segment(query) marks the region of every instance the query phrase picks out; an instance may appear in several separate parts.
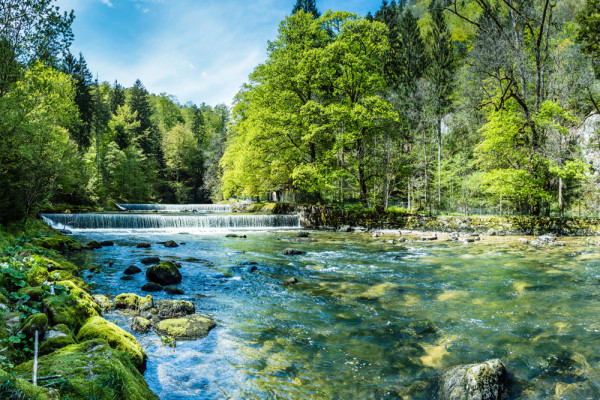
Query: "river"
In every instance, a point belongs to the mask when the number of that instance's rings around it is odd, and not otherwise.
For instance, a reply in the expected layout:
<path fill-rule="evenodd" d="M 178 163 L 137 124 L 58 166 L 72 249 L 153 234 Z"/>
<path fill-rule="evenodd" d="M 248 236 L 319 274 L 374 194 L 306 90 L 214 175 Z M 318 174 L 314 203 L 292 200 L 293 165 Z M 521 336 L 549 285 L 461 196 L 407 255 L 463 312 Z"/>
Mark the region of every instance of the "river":
<path fill-rule="evenodd" d="M 151 389 L 163 400 L 194 399 L 371 399 L 431 399 L 436 392 L 439 374 L 447 367 L 499 358 L 503 360 L 511 377 L 511 398 L 543 399 L 559 394 L 562 399 L 597 398 L 600 393 L 598 373 L 600 328 L 600 254 L 588 238 L 566 238 L 566 246 L 537 248 L 519 243 L 515 237 L 482 237 L 481 241 L 466 245 L 442 240 L 427 242 L 388 243 L 399 237 L 394 232 L 375 239 L 369 234 L 310 231 L 309 238 L 299 238 L 300 226 L 294 218 L 266 223 L 265 216 L 153 214 L 97 214 L 87 219 L 135 218 L 131 225 L 69 225 L 72 215 L 53 225 L 73 228 L 73 236 L 81 242 L 111 240 L 116 245 L 73 255 L 73 261 L 90 267 L 98 265 L 100 272 L 83 274 L 95 293 L 115 295 L 128 292 L 146 295 L 140 289 L 146 282 L 145 273 L 134 275 L 132 280 L 122 281 L 123 272 L 130 264 L 145 268 L 139 261 L 151 255 L 181 263 L 183 296 L 171 296 L 164 292 L 152 293 L 155 299 L 172 298 L 194 301 L 198 313 L 212 317 L 219 324 L 205 339 L 177 342 L 175 347 L 166 346 L 155 333 L 134 334 L 149 354 L 145 377 Z M 233 219 L 245 217 L 247 222 L 213 226 L 199 222 L 173 223 L 174 218 L 192 219 L 211 218 Z M 104 316 L 129 331 L 131 316 L 114 311 Z M 140 220 L 163 218 L 165 223 L 139 229 Z M 282 250 L 289 247 L 303 250 L 306 254 L 284 257 Z M 170 249 L 156 243 L 171 240 L 181 245 Z M 290 276 L 299 279 L 296 285 L 282 285 Z M 149 249 L 135 248 L 140 241 L 153 244 Z M 228 238 L 225 234 L 234 232 L 247 238 Z"/>

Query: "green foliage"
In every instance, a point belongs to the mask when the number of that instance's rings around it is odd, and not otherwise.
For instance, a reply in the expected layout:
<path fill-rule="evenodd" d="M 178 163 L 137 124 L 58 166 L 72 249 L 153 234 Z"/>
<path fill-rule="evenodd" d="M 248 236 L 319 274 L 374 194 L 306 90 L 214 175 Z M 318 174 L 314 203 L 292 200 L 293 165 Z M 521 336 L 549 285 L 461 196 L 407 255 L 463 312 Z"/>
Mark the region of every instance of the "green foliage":
<path fill-rule="evenodd" d="M 583 46 L 583 52 L 589 55 L 593 58 L 593 67 L 597 78 L 600 78 L 600 0 L 586 0 L 584 8 L 581 11 L 577 18 L 577 22 L 579 23 L 579 30 L 577 35 L 577 39 Z"/>

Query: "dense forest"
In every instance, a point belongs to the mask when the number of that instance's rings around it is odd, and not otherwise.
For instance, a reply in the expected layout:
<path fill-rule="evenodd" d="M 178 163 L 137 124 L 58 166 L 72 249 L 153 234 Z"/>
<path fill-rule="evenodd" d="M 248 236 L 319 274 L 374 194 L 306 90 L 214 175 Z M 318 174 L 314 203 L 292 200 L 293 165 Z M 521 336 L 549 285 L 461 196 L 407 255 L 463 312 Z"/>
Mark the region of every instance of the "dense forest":
<path fill-rule="evenodd" d="M 594 0 L 422 0 L 383 3 L 380 9 L 364 18 L 340 11 L 320 14 L 313 2 L 298 2 L 297 12 L 282 21 L 277 38 L 269 44 L 267 61 L 254 70 L 249 82 L 237 96 L 225 154 L 221 163 L 224 169 L 223 196 L 262 195 L 300 201 L 338 203 L 356 202 L 382 208 L 394 205 L 429 212 L 468 212 L 470 207 L 495 213 L 521 213 L 543 215 L 598 211 L 597 139 L 598 103 L 600 99 L 598 49 L 600 1 Z"/>
<path fill-rule="evenodd" d="M 600 46 L 600 0 L 452 0 L 384 1 L 379 9 L 364 17 L 341 11 L 319 12 L 315 0 L 299 0 L 280 25 L 278 36 L 268 43 L 267 60 L 256 68 L 234 100 L 232 111 L 226 105 L 180 104 L 173 95 L 148 93 L 140 79 L 127 88 L 118 82 L 99 82 L 87 65 L 83 54 L 71 54 L 73 12 L 62 12 L 49 0 L 4 0 L 0 6 L 0 222 L 7 222 L 64 204 L 72 206 L 108 206 L 115 202 L 214 202 L 237 197 L 331 204 L 360 204 L 383 209 L 396 204 L 411 210 L 442 213 L 478 211 L 540 215 L 599 212 L 597 122 L 600 118 Z"/>

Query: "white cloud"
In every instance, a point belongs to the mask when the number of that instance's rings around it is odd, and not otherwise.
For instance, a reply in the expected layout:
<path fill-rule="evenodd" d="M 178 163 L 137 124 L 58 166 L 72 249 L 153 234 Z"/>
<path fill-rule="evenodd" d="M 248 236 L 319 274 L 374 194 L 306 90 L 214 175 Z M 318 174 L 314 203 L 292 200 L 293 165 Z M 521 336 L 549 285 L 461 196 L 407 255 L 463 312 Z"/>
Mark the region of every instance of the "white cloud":
<path fill-rule="evenodd" d="M 112 9 L 113 5 L 110 0 L 101 0 L 101 2 L 109 7 L 111 7 Z"/>

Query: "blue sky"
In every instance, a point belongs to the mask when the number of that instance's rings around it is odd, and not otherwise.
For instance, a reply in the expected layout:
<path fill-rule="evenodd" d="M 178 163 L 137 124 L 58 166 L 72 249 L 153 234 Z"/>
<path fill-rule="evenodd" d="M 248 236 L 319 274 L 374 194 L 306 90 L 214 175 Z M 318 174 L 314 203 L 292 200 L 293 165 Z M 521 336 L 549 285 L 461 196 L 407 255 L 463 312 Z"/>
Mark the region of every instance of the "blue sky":
<path fill-rule="evenodd" d="M 183 104 L 189 101 L 199 104 L 203 102 L 213 106 L 219 103 L 230 105 L 232 99 L 255 66 L 265 60 L 267 41 L 275 38 L 279 22 L 290 12 L 296 0 L 57 0 L 57 4 L 63 10 L 75 9 L 76 19 L 73 25 L 75 40 L 71 50 L 75 54 L 82 52 L 92 73 L 102 81 L 114 82 L 115 79 L 128 88 L 139 78 L 149 91 L 157 94 L 164 92 L 175 96 Z M 339 9 L 364 15 L 379 8 L 382 0 L 317 0 L 318 10 Z"/>

